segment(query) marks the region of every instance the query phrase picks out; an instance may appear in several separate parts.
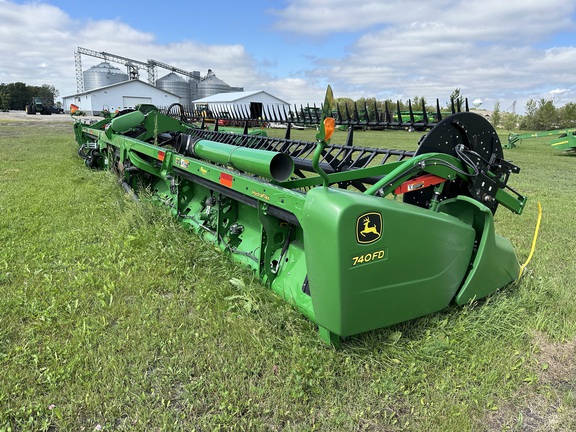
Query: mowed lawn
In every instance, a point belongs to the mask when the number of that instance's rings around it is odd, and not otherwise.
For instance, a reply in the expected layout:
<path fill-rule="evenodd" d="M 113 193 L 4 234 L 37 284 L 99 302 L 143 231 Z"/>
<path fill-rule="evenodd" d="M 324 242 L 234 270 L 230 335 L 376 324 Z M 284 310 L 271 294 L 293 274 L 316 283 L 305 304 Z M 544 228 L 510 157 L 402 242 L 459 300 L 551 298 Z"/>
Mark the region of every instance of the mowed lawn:
<path fill-rule="evenodd" d="M 484 300 L 350 338 L 338 350 L 320 342 L 314 325 L 264 287 L 252 274 L 233 265 L 225 256 L 184 229 L 161 208 L 131 200 L 110 173 L 87 170 L 77 156 L 71 123 L 2 120 L 0 116 L 0 431 L 180 431 L 240 430 L 245 431 L 425 431 L 576 430 L 576 198 L 576 156 L 553 151 L 547 138 L 526 140 L 504 155 L 522 168 L 509 184 L 530 199 L 523 215 L 517 216 L 500 207 L 496 217 L 496 231 L 514 242 L 521 263 L 529 256 L 540 201 L 544 213 L 536 249 L 522 279 Z M 356 145 L 414 149 L 421 134 L 398 131 L 356 131 Z M 312 139 L 316 131 L 294 131 L 293 138 Z M 399 226 L 414 247 L 419 246 L 406 227 Z M 337 131 L 333 140 L 344 143 L 346 133 Z"/>

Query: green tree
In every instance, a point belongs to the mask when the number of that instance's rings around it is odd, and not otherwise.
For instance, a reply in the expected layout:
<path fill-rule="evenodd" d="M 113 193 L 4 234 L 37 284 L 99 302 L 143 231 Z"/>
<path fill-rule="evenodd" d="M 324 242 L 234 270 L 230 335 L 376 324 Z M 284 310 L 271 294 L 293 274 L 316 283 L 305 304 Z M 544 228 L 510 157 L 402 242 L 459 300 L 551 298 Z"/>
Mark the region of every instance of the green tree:
<path fill-rule="evenodd" d="M 354 100 L 350 98 L 338 98 L 334 100 L 337 104 L 339 108 L 340 113 L 343 117 L 347 117 L 346 116 L 347 111 L 351 116 L 353 116 L 354 108 Z"/>
<path fill-rule="evenodd" d="M 501 122 L 500 102 L 496 101 L 494 105 L 493 114 L 492 112 L 491 121 L 492 123 L 495 128 L 499 126 Z"/>
<path fill-rule="evenodd" d="M 461 92 L 460 88 L 456 88 L 451 94 L 450 96 L 450 100 L 447 105 L 448 108 L 451 108 L 453 102 L 455 110 L 456 109 L 458 109 L 458 106 L 463 107 L 464 105 L 464 99 L 462 95 L 461 96 Z"/>
<path fill-rule="evenodd" d="M 520 119 L 519 115 L 515 113 L 504 112 L 502 113 L 501 114 L 501 124 L 504 129 L 509 130 L 514 130 L 518 128 L 518 124 Z"/>
<path fill-rule="evenodd" d="M 48 105 L 54 105 L 56 98 L 59 94 L 58 90 L 52 85 L 44 84 L 41 86 L 30 86 L 22 82 L 15 82 L 17 83 L 1 84 L 0 87 L 0 108 L 5 109 L 24 110 L 25 106 L 31 102 L 32 97 L 38 96 Z"/>
<path fill-rule="evenodd" d="M 534 123 L 534 119 L 537 108 L 537 102 L 530 98 L 526 103 L 525 108 L 525 114 L 520 123 L 520 129 L 525 130 L 535 130 Z"/>
<path fill-rule="evenodd" d="M 51 106 L 55 105 L 55 100 L 59 93 L 57 89 L 52 85 L 44 84 L 37 88 L 37 92 L 36 96 L 40 97 L 47 105 Z"/>
<path fill-rule="evenodd" d="M 559 125 L 560 128 L 569 128 L 576 127 L 576 104 L 573 102 L 571 102 L 558 109 Z"/>
<path fill-rule="evenodd" d="M 534 114 L 533 123 L 534 129 L 539 131 L 550 130 L 555 129 L 559 127 L 559 117 L 558 112 L 553 103 L 553 101 L 542 98 L 538 102 L 538 107 Z"/>
<path fill-rule="evenodd" d="M 394 111 L 395 112 L 398 108 L 400 111 L 404 111 L 408 109 L 408 102 L 404 103 L 404 101 L 400 99 L 401 100 L 391 101 L 390 102 L 390 106 L 393 112 Z"/>
<path fill-rule="evenodd" d="M 14 83 L 7 84 L 7 88 L 10 99 L 10 109 L 19 110 L 23 110 L 26 104 L 29 103 L 31 96 L 30 89 L 25 83 L 21 82 Z"/>
<path fill-rule="evenodd" d="M 393 118 L 395 111 L 396 113 L 396 102 L 391 100 L 392 99 L 385 99 L 387 100 L 380 101 L 378 102 L 379 110 L 381 114 L 381 118 L 385 120 L 386 113 L 386 109 L 387 109 L 389 113 Z"/>
<path fill-rule="evenodd" d="M 10 95 L 6 84 L 2 83 L 1 85 L 0 83 L 0 109 L 2 110 L 6 110 L 10 109 Z"/>
<path fill-rule="evenodd" d="M 375 120 L 375 110 L 374 108 L 376 104 L 376 98 L 359 98 L 356 102 L 357 111 L 361 121 L 371 120 Z M 368 120 L 366 117 L 366 112 L 368 112 Z"/>
<path fill-rule="evenodd" d="M 425 98 L 425 97 L 414 96 L 412 100 L 412 105 L 413 109 L 418 111 L 422 111 L 422 107 L 424 107 L 428 110 L 427 102 Z"/>

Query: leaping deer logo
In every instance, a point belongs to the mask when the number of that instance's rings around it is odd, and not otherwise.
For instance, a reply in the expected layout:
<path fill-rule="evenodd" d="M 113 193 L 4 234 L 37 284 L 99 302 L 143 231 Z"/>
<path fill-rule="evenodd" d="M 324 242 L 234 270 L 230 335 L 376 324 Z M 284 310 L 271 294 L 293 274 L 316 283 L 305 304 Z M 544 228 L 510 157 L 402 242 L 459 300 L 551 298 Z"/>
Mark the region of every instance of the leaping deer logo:
<path fill-rule="evenodd" d="M 369 225 L 370 221 L 370 217 L 363 218 L 363 222 L 364 228 L 360 233 L 365 238 L 367 233 L 368 234 L 372 233 L 378 236 L 380 235 L 375 224 L 371 226 Z"/>
<path fill-rule="evenodd" d="M 356 238 L 358 243 L 365 244 L 373 243 L 381 237 L 382 225 L 382 217 L 380 213 L 376 212 L 370 212 L 362 215 L 357 218 Z"/>

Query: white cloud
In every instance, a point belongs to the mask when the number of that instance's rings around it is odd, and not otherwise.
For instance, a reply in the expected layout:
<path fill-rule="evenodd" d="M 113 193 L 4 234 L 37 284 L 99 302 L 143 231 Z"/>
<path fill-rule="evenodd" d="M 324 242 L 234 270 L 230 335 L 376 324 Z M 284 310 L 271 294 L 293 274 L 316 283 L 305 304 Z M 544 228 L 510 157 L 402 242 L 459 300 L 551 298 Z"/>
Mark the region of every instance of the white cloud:
<path fill-rule="evenodd" d="M 361 2 L 351 2 L 347 0 L 291 0 L 284 9 L 269 9 L 269 14 L 277 19 L 273 26 L 279 30 L 302 35 L 329 35 L 333 33 L 388 28 L 394 29 L 410 27 L 423 30 L 422 34 L 433 38 L 470 37 L 476 40 L 498 40 L 502 35 L 519 39 L 538 38 L 553 31 L 574 28 L 570 16 L 575 7 L 572 0 L 478 0 L 443 0 L 424 2 L 420 0 L 365 0 Z"/>
<path fill-rule="evenodd" d="M 59 90 L 61 95 L 74 94 L 76 89 L 74 53 L 79 46 L 98 52 L 106 52 L 143 61 L 154 59 L 187 70 L 199 70 L 203 76 L 210 67 L 221 79 L 233 86 L 246 86 L 259 81 L 262 77 L 254 73 L 256 62 L 243 46 L 237 44 L 223 45 L 213 45 L 184 40 L 178 43 L 164 44 L 157 43 L 155 33 L 139 31 L 118 20 L 92 20 L 82 21 L 74 20 L 56 6 L 37 2 L 21 5 L 4 0 L 0 0 L 0 59 L 0 82 L 7 83 L 21 81 L 31 85 L 52 84 Z M 82 55 L 82 66 L 84 70 L 103 59 Z M 141 70 L 141 79 L 147 80 L 147 73 Z M 170 71 L 158 70 L 159 78 Z"/>
<path fill-rule="evenodd" d="M 456 87 L 471 100 L 481 97 L 487 110 L 496 99 L 505 107 L 517 99 L 519 108 L 530 98 L 540 98 L 556 89 L 576 89 L 576 45 L 565 35 L 575 34 L 576 26 L 573 20 L 576 5 L 573 0 L 441 0 L 433 2 L 388 0 L 365 0 L 359 4 L 341 0 L 288 0 L 285 8 L 267 11 L 272 20 L 268 30 L 285 35 L 291 41 L 275 48 L 274 56 L 257 55 L 258 47 L 239 44 L 231 33 L 231 44 L 210 44 L 210 35 L 202 35 L 200 39 L 185 39 L 172 43 L 160 43 L 155 32 L 138 30 L 119 20 L 75 20 L 58 8 L 47 3 L 34 2 L 22 5 L 0 0 L 0 82 L 22 81 L 36 85 L 47 83 L 55 85 L 62 95 L 75 93 L 74 52 L 79 46 L 141 60 L 154 59 L 187 70 L 199 70 L 203 76 L 209 68 L 231 86 L 243 86 L 248 90 L 266 90 L 291 103 L 320 102 L 327 84 L 331 84 L 336 97 L 408 98 L 421 95 L 429 100 L 447 98 Z M 99 63 L 100 59 L 83 56 L 83 69 Z M 574 91 L 562 93 L 562 101 L 567 101 Z M 162 76 L 169 71 L 159 70 L 157 75 Z M 335 45 L 343 40 L 347 41 L 345 46 Z"/>
<path fill-rule="evenodd" d="M 274 26 L 281 31 L 299 34 L 303 37 L 322 36 L 328 41 L 340 34 L 365 30 L 347 49 L 348 54 L 341 58 L 319 59 L 312 74 L 316 77 L 321 76 L 334 85 L 335 94 L 341 88 L 349 94 L 386 97 L 400 96 L 407 98 L 417 95 L 429 98 L 446 97 L 456 88 L 461 88 L 465 96 L 472 98 L 482 97 L 488 100 L 525 100 L 540 93 L 545 86 L 571 86 L 576 83 L 576 50 L 574 46 L 544 49 L 538 47 L 537 42 L 545 42 L 559 32 L 574 32 L 576 28 L 571 18 L 576 8 L 573 0 L 481 0 L 446 0 L 431 2 L 390 0 L 386 2 L 367 0 L 359 4 L 342 1 L 293 0 L 285 9 L 271 11 L 278 19 Z"/>
<path fill-rule="evenodd" d="M 410 14 L 417 19 L 425 13 L 426 7 L 422 7 L 423 2 L 417 0 L 397 1 L 369 1 L 355 2 L 340 0 L 292 0 L 286 8 L 281 10 L 271 8 L 268 13 L 278 18 L 274 25 L 276 29 L 296 34 L 311 35 L 323 35 L 335 32 L 355 32 L 367 29 L 377 25 L 392 24 L 403 20 L 407 10 L 411 10 Z M 447 3 L 445 0 L 439 3 Z"/>
<path fill-rule="evenodd" d="M 324 99 L 326 87 L 321 85 L 317 80 L 310 80 L 299 78 L 284 78 L 266 81 L 260 83 L 258 88 L 270 93 L 289 103 L 298 105 L 302 104 L 313 103 Z"/>

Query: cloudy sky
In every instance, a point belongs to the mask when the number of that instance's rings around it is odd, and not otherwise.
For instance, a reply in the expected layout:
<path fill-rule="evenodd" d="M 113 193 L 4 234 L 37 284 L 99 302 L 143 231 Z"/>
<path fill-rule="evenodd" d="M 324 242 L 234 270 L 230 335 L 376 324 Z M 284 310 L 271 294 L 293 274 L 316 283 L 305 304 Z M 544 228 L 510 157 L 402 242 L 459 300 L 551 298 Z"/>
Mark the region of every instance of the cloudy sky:
<path fill-rule="evenodd" d="M 203 77 L 209 68 L 228 84 L 251 90 L 265 90 L 291 103 L 321 102 L 327 84 L 331 84 L 335 97 L 401 99 L 423 96 L 430 102 L 438 97 L 443 104 L 456 87 L 470 100 L 481 99 L 483 108 L 491 109 L 497 100 L 502 110 L 510 110 L 516 100 L 516 111 L 522 113 L 527 99 L 551 99 L 559 106 L 576 100 L 576 0 L 361 0 L 357 2 L 338 0 L 207 1 L 145 0 L 95 1 L 49 0 L 29 1 L 0 0 L 0 83 L 21 81 L 31 85 L 52 84 L 64 96 L 76 93 L 74 54 L 78 47 L 107 52 L 143 61 L 154 59 L 187 70 L 199 70 Z M 83 70 L 102 61 L 96 57 L 82 56 Z M 158 70 L 159 78 L 169 71 Z M 142 70 L 141 79 L 147 80 L 146 72 Z"/>

